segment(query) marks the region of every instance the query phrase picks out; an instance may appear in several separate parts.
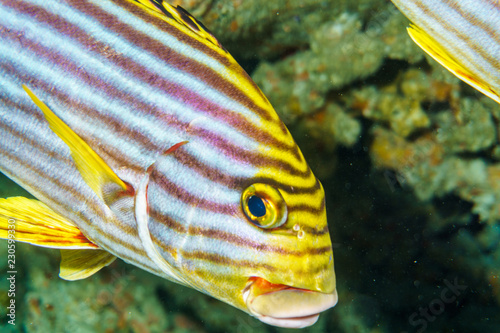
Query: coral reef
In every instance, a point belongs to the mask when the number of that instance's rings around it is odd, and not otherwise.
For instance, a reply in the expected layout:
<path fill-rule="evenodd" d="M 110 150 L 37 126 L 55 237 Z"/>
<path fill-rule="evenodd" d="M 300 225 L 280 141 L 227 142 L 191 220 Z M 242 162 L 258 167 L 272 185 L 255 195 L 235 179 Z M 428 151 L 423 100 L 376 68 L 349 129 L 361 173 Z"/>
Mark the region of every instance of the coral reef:
<path fill-rule="evenodd" d="M 263 59 L 274 58 L 310 46 L 310 35 L 317 31 L 320 25 L 346 12 L 357 13 L 364 17 L 371 16 L 381 6 L 385 4 L 385 0 L 362 0 L 352 1 L 346 0 L 330 1 L 308 0 L 301 1 L 279 0 L 274 1 L 260 0 L 247 1 L 239 0 L 176 0 L 169 2 L 175 5 L 180 5 L 204 23 L 231 52 L 237 58 L 252 58 Z"/>

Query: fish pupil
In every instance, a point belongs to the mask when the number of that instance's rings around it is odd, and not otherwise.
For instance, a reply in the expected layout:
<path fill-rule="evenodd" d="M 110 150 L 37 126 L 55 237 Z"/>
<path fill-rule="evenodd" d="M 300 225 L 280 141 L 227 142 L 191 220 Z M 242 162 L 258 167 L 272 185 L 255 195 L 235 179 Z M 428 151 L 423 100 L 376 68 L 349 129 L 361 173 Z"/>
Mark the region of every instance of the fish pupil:
<path fill-rule="evenodd" d="M 256 217 L 260 217 L 265 215 L 266 213 L 266 207 L 264 203 L 263 199 L 257 196 L 254 195 L 248 198 L 248 208 L 251 214 L 255 216 Z"/>

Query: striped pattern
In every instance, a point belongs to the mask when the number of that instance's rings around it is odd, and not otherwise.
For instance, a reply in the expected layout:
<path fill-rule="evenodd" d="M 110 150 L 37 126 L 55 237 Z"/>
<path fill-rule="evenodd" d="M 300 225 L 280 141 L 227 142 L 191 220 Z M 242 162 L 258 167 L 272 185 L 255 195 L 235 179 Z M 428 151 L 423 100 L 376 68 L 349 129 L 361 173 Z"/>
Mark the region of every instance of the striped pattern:
<path fill-rule="evenodd" d="M 496 0 L 393 0 L 394 4 L 415 24 L 429 35 L 458 63 L 471 73 L 453 73 L 493 99 L 500 103 L 500 2 Z"/>
<path fill-rule="evenodd" d="M 263 94 L 243 70 L 210 34 L 183 12 L 176 12 L 186 23 L 131 0 L 67 0 L 63 1 L 31 0 L 0 0 L 0 156 L 0 170 L 56 211 L 78 225 L 84 234 L 101 247 L 130 263 L 167 278 L 147 256 L 138 237 L 136 223 L 130 210 L 107 206 L 85 183 L 75 166 L 68 148 L 50 129 L 42 115 L 20 86 L 25 83 L 59 117 L 96 151 L 121 179 L 136 188 L 147 167 L 154 163 L 148 189 L 150 233 L 162 256 L 187 279 L 187 284 L 246 311 L 241 294 L 249 277 L 258 276 L 274 283 L 331 293 L 335 288 L 332 249 L 326 221 L 323 189 L 307 165 L 299 149 Z M 262 230 L 249 223 L 241 210 L 240 195 L 246 187 L 257 182 L 267 183 L 279 188 L 288 207 L 288 222 L 278 230 Z M 181 141 L 189 141 L 168 155 L 162 153 Z"/>

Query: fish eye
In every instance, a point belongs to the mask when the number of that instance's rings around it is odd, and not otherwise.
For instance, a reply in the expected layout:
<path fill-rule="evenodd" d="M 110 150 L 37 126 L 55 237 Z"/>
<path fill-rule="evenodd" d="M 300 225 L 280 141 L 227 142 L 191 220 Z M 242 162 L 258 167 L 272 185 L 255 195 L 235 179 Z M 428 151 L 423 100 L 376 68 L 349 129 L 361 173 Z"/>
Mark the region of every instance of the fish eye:
<path fill-rule="evenodd" d="M 248 202 L 248 209 L 250 213 L 256 217 L 261 217 L 265 215 L 266 213 L 266 207 L 264 202 L 263 199 L 255 195 L 253 195 L 249 197 Z"/>
<path fill-rule="evenodd" d="M 279 190 L 270 185 L 261 183 L 256 183 L 246 188 L 242 193 L 241 202 L 243 211 L 248 220 L 253 224 L 261 228 L 268 229 L 276 228 L 281 226 L 287 221 L 287 206 Z"/>

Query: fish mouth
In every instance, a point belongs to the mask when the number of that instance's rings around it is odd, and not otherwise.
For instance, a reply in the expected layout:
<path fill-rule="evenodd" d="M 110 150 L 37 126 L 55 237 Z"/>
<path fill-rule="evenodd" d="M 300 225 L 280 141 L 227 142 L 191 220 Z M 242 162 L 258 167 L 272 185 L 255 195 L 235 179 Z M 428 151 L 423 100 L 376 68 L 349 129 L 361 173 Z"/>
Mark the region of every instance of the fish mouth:
<path fill-rule="evenodd" d="M 252 277 L 243 291 L 243 298 L 250 313 L 264 323 L 279 327 L 290 328 L 301 328 L 313 325 L 318 319 L 320 313 L 336 305 L 338 298 L 336 290 L 329 294 L 277 284 L 273 284 L 262 278 L 258 277 Z"/>

